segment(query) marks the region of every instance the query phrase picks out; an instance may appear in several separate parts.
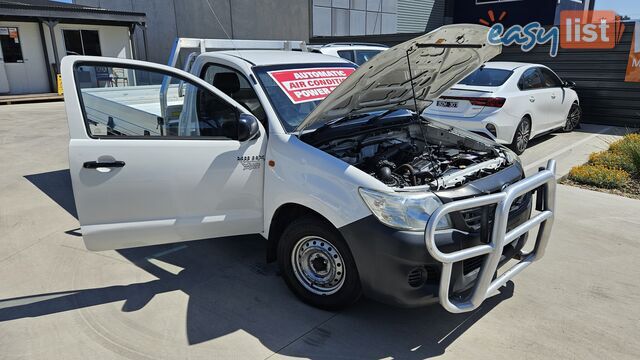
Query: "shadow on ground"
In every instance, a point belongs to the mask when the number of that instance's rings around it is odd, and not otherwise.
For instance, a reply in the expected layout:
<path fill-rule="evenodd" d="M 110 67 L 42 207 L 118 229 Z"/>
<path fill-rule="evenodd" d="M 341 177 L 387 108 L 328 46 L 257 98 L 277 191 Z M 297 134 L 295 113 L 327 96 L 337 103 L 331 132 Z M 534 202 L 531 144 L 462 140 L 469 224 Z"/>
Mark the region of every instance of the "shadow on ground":
<path fill-rule="evenodd" d="M 0 322 L 36 317 L 120 301 L 124 301 L 121 311 L 126 313 L 141 310 L 158 294 L 180 290 L 189 296 L 186 318 L 187 338 L 190 345 L 203 343 L 237 331 L 242 330 L 258 339 L 266 347 L 281 354 L 319 359 L 330 358 L 381 358 L 420 359 L 443 354 L 446 348 L 498 304 L 513 295 L 513 284 L 509 283 L 498 295 L 488 300 L 475 312 L 456 315 L 448 313 L 437 305 L 414 309 L 400 309 L 365 300 L 339 313 L 326 312 L 307 306 L 299 301 L 288 291 L 278 275 L 276 265 L 264 263 L 265 241 L 257 235 L 122 250 L 118 251 L 123 257 L 155 276 L 156 280 L 126 285 L 86 289 L 70 289 L 65 292 L 27 295 L 23 297 L 0 300 Z M 76 217 L 67 169 L 25 177 L 67 211 Z M 150 259 L 156 259 L 182 269 L 176 273 L 166 271 Z"/>

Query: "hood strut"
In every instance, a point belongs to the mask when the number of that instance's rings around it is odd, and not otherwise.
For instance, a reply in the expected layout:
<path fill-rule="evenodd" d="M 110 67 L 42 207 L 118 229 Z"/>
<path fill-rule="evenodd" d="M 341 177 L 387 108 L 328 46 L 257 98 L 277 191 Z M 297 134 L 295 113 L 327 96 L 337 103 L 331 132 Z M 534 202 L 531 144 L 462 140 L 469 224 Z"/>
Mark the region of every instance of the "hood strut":
<path fill-rule="evenodd" d="M 413 116 L 417 124 L 425 144 L 430 143 L 426 140 L 428 139 L 426 130 L 422 123 L 421 117 L 418 113 L 418 100 L 416 97 L 416 88 L 413 82 L 413 73 L 411 70 L 411 61 L 408 56 L 416 50 L 412 50 L 412 48 L 408 48 L 406 52 L 407 62 L 407 66 L 409 70 L 409 80 L 411 83 L 411 92 L 413 96 L 413 104 L 416 108 L 416 112 Z M 429 156 L 433 161 L 433 150 L 428 146 L 429 152 Z"/>

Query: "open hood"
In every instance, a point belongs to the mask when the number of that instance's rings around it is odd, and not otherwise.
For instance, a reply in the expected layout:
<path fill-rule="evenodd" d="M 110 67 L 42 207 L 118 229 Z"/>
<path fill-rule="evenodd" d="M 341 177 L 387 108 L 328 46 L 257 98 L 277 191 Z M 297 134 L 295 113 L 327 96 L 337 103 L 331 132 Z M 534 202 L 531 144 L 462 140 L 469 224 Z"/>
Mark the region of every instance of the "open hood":
<path fill-rule="evenodd" d="M 490 28 L 481 25 L 465 24 L 456 24 L 441 27 L 429 33 L 400 44 L 382 52 L 359 68 L 345 80 L 314 109 L 297 128 L 298 131 L 310 126 L 323 124 L 334 119 L 350 115 L 394 108 L 405 108 L 420 112 L 444 92 L 488 61 L 501 53 L 501 45 L 492 45 L 487 42 L 487 34 Z M 416 99 L 414 103 L 414 90 Z"/>

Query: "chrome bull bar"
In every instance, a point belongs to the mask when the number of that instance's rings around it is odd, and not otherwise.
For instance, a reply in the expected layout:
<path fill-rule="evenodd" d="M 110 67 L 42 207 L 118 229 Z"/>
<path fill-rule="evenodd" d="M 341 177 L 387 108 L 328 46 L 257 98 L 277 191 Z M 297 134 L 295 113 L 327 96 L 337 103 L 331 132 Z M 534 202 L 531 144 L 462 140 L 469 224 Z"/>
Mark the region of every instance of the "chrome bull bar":
<path fill-rule="evenodd" d="M 509 186 L 501 192 L 453 202 L 440 206 L 431 216 L 425 230 L 425 239 L 427 250 L 432 257 L 443 264 L 439 292 L 439 301 L 446 310 L 453 313 L 459 313 L 471 311 L 479 307 L 485 299 L 493 295 L 501 287 L 532 263 L 543 257 L 549 238 L 554 218 L 556 181 L 555 176 L 555 160 L 549 160 L 546 168 L 534 175 L 519 181 Z M 440 220 L 449 213 L 495 204 L 496 206 L 491 237 L 488 243 L 449 253 L 444 253 L 439 250 L 435 241 L 436 227 Z M 470 295 L 466 299 L 460 300 L 451 299 L 449 294 L 453 264 L 482 255 L 486 255 Z M 539 225 L 535 246 L 531 252 L 519 255 L 520 261 L 493 281 L 492 279 L 497 270 L 504 247 L 530 231 Z M 539 213 L 515 228 L 507 232 L 509 211 L 515 199 L 525 194 L 536 190 Z"/>

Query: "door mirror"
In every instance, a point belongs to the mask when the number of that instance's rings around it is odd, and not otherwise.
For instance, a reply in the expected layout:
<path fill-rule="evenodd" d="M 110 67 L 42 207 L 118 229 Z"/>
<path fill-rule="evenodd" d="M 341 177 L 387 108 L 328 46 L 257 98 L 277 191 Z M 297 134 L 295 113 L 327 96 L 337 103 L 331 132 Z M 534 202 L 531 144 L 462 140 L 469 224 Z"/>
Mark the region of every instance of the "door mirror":
<path fill-rule="evenodd" d="M 238 140 L 241 142 L 254 139 L 259 136 L 259 127 L 257 118 L 254 116 L 249 114 L 241 113 L 239 117 L 238 126 Z"/>
<path fill-rule="evenodd" d="M 563 87 L 568 88 L 574 89 L 576 87 L 576 83 L 572 81 L 566 81 L 563 83 Z"/>

